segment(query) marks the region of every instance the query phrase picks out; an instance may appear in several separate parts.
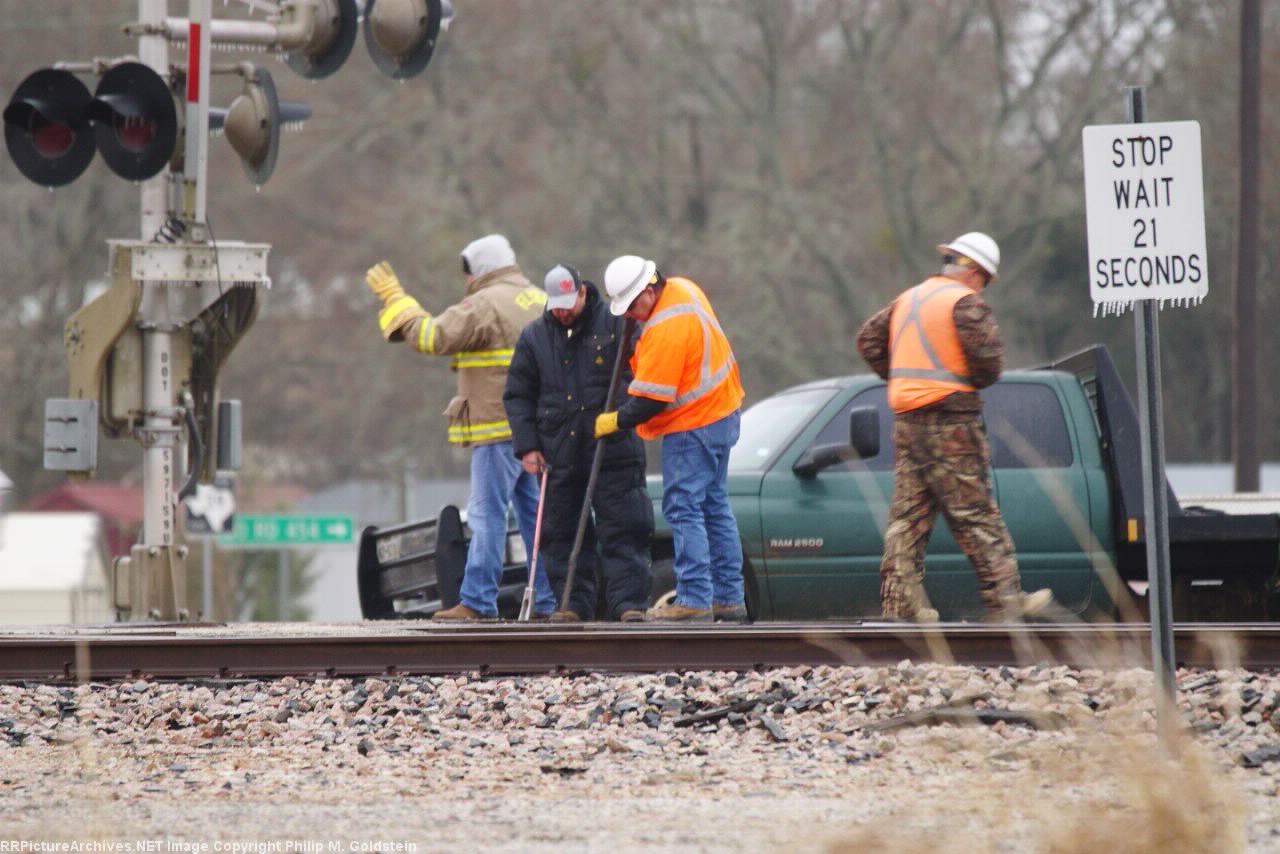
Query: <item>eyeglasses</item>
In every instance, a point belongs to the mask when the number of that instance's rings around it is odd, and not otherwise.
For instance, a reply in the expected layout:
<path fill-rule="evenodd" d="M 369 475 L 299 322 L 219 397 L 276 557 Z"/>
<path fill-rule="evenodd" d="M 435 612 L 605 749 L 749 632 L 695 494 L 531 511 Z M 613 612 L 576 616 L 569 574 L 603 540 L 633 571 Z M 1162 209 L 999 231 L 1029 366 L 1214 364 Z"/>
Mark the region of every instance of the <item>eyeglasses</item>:
<path fill-rule="evenodd" d="M 966 256 L 955 254 L 943 254 L 943 264 L 952 265 L 977 266 L 976 262 Z"/>

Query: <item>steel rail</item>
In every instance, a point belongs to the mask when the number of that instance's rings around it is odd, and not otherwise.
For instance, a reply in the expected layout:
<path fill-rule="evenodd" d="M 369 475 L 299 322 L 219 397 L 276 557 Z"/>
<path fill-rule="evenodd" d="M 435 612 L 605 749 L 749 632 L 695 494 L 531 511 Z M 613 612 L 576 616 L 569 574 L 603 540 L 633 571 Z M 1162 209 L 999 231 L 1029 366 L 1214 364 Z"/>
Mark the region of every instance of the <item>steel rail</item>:
<path fill-rule="evenodd" d="M 1079 667 L 1151 666 L 1151 628 L 1144 624 L 1066 624 L 1011 626 L 948 624 L 933 627 L 885 624 L 776 624 L 694 626 L 593 624 L 571 625 L 492 623 L 416 627 L 399 623 L 385 629 L 373 624 L 345 627 L 344 631 L 282 627 L 250 629 L 244 626 L 170 626 L 26 631 L 0 627 L 0 681 L 58 683 L 152 678 L 164 680 L 478 673 L 485 674 L 536 674 L 578 672 L 652 672 L 698 670 L 753 670 L 802 665 L 887 665 L 906 659 L 981 666 L 1060 665 Z M 1280 669 L 1280 626 L 1252 624 L 1184 624 L 1175 627 L 1175 657 L 1179 666 Z"/>

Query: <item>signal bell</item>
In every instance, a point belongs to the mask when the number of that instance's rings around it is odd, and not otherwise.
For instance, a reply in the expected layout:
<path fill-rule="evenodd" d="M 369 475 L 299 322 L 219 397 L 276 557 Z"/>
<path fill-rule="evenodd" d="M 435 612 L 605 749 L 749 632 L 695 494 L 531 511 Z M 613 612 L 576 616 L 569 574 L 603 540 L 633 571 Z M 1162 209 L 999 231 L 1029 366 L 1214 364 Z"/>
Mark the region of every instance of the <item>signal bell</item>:
<path fill-rule="evenodd" d="M 246 80 L 244 90 L 231 104 L 224 116 L 219 116 L 223 131 L 229 143 L 240 157 L 246 175 L 258 186 L 264 184 L 273 173 L 279 146 L 279 135 L 282 124 L 303 121 L 311 117 L 311 107 L 304 103 L 280 102 L 270 73 L 265 68 L 257 68 L 252 79 Z M 211 110 L 211 127 L 215 123 Z"/>
<path fill-rule="evenodd" d="M 149 66 L 135 62 L 125 62 L 114 66 L 104 74 L 85 113 L 93 124 L 98 148 L 111 170 L 121 177 L 136 181 L 146 180 L 159 173 L 171 160 L 177 148 L 178 118 L 174 95 L 165 80 Z"/>
<path fill-rule="evenodd" d="M 440 32 L 452 17 L 452 4 L 444 0 L 367 0 L 364 13 L 365 20 L 364 33 L 366 46 L 375 64 L 384 74 L 397 79 L 406 79 L 417 75 L 425 69 L 431 58 Z"/>
<path fill-rule="evenodd" d="M 359 14 L 355 0 L 318 0 L 314 28 L 307 45 L 299 51 L 287 54 L 286 61 L 292 70 L 309 79 L 318 79 L 330 76 L 344 64 L 352 50 L 359 26 Z"/>
<path fill-rule="evenodd" d="M 6 146 L 15 164 L 24 176 L 35 183 L 52 188 L 70 183 L 83 174 L 92 160 L 95 148 L 94 139 L 85 111 L 92 98 L 86 86 L 68 70 L 41 69 L 28 76 L 18 87 L 3 113 Z"/>

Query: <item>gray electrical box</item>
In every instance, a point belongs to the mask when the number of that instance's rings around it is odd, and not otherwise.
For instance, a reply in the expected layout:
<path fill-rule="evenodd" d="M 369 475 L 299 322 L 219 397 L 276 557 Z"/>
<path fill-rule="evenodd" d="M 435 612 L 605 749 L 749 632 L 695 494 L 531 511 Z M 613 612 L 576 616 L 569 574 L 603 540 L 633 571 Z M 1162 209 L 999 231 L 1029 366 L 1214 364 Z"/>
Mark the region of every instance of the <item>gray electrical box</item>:
<path fill-rule="evenodd" d="M 224 400 L 218 402 L 216 449 L 216 468 L 221 471 L 238 471 L 242 464 L 242 409 L 240 400 Z"/>
<path fill-rule="evenodd" d="M 79 399 L 47 399 L 45 413 L 44 448 L 44 469 L 60 471 L 92 472 L 96 469 L 98 437 L 98 401 Z"/>

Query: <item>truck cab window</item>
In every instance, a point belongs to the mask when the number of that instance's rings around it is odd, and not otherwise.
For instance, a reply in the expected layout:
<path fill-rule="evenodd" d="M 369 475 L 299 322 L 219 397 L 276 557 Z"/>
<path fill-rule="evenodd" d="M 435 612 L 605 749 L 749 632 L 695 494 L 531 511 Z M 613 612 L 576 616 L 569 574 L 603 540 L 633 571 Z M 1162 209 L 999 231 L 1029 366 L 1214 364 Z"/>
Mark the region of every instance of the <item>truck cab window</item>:
<path fill-rule="evenodd" d="M 828 403 L 837 390 L 834 386 L 816 386 L 769 397 L 748 408 L 742 415 L 740 436 L 730 455 L 729 470 L 735 472 L 764 470 L 768 465 L 793 439 L 797 432 L 803 429 L 817 411 Z M 846 427 L 845 442 L 849 438 Z"/>
<path fill-rule="evenodd" d="M 1050 468 L 1069 467 L 1073 461 L 1073 453 L 1062 408 L 1052 388 L 1039 383 L 999 383 L 982 391 L 985 417 L 992 450 L 993 467 L 1014 469 L 1042 467 Z M 861 392 L 822 428 L 810 446 L 849 442 L 849 412 L 856 407 L 875 406 L 880 415 L 881 431 L 881 452 L 872 459 L 848 462 L 832 467 L 827 471 L 891 470 L 894 464 L 893 417 L 887 403 L 887 385 L 878 385 Z"/>
<path fill-rule="evenodd" d="M 982 391 L 985 418 L 992 450 L 993 468 L 1068 468 L 1073 462 L 1073 452 L 1062 407 L 1052 388 L 1041 383 L 998 383 Z"/>

